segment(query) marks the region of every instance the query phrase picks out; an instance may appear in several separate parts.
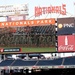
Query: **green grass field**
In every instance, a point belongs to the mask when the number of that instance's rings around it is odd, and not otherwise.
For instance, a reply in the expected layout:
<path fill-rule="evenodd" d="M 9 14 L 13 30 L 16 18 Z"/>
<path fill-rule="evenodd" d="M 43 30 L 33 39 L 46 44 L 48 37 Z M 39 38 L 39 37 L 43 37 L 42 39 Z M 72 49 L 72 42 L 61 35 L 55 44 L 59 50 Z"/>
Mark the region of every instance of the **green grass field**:
<path fill-rule="evenodd" d="M 55 47 L 32 47 L 30 48 L 22 48 L 22 51 L 25 52 L 55 52 L 56 51 Z"/>
<path fill-rule="evenodd" d="M 25 53 L 36 52 L 56 52 L 56 51 L 55 47 L 19 47 L 23 50 L 21 51 Z M 16 47 L 2 47 L 3 48 L 18 48 Z M 12 52 L 5 52 L 3 53 L 3 52 L 0 54 L 8 53 L 14 53 Z M 1 48 L 1 47 L 0 47 L 0 48 Z"/>

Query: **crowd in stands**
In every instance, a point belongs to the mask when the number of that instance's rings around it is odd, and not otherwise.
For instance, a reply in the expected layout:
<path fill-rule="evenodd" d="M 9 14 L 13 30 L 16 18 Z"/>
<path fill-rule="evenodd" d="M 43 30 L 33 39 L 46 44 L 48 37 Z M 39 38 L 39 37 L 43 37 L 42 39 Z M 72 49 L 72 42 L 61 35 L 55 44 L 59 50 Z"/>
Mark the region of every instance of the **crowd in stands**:
<path fill-rule="evenodd" d="M 55 27 L 50 25 L 48 26 L 35 26 L 31 27 L 27 26 L 28 27 L 23 27 L 9 28 L 11 27 L 7 28 L 4 28 L 0 29 L 0 45 L 3 46 L 24 46 L 29 47 L 27 46 L 31 47 L 34 46 L 38 46 L 42 47 L 47 46 L 45 47 L 55 46 Z"/>

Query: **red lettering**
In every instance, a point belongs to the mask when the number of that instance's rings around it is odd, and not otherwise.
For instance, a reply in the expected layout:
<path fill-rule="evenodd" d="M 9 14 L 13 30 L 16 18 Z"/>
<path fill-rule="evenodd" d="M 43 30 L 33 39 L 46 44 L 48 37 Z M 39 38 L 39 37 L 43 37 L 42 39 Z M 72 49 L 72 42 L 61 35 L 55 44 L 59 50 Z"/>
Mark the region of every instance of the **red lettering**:
<path fill-rule="evenodd" d="M 40 7 L 35 7 L 35 17 L 38 16 L 42 15 L 42 8 Z"/>
<path fill-rule="evenodd" d="M 62 4 L 62 6 L 51 6 L 53 5 L 46 7 L 35 7 L 35 17 L 42 16 L 40 15 L 52 13 L 56 13 L 64 15 L 66 15 L 66 4 Z"/>
<path fill-rule="evenodd" d="M 59 14 L 66 15 L 66 4 L 62 4 L 61 13 Z"/>
<path fill-rule="evenodd" d="M 37 7 L 35 7 L 35 17 L 38 16 L 40 15 L 38 14 L 39 12 L 39 8 Z"/>
<path fill-rule="evenodd" d="M 39 7 L 39 13 L 37 14 L 42 15 L 42 9 L 43 8 Z"/>
<path fill-rule="evenodd" d="M 48 7 L 47 9 L 48 13 L 51 13 L 51 7 Z"/>
<path fill-rule="evenodd" d="M 60 13 L 60 10 L 61 6 L 56 6 L 56 13 Z"/>
<path fill-rule="evenodd" d="M 55 6 L 52 6 L 51 9 L 51 13 L 55 13 Z"/>
<path fill-rule="evenodd" d="M 43 9 L 43 14 L 46 14 L 46 7 L 41 8 Z"/>

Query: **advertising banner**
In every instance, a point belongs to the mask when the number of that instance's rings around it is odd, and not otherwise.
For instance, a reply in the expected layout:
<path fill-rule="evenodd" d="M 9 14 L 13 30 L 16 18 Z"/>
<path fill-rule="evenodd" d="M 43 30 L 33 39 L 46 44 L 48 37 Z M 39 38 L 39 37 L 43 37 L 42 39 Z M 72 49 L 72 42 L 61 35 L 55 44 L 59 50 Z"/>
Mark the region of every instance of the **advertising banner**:
<path fill-rule="evenodd" d="M 74 17 L 69 17 L 71 18 L 58 18 L 57 21 L 57 27 L 58 27 L 57 31 L 58 29 L 57 34 L 60 35 L 66 35 L 70 34 L 68 35 L 75 33 L 75 24 Z"/>
<path fill-rule="evenodd" d="M 42 26 L 47 25 L 51 25 L 49 24 L 54 25 L 55 23 L 55 19 L 53 18 L 49 18 L 51 19 L 39 19 L 35 20 L 37 19 L 33 20 L 26 20 L 14 21 L 10 22 L 12 21 L 8 22 L 0 22 L 0 28 L 9 27 L 14 27 L 27 26 L 39 26 L 44 25 Z"/>
<path fill-rule="evenodd" d="M 58 52 L 70 52 L 75 51 L 75 35 L 63 35 L 61 36 L 62 35 L 58 36 Z"/>
<path fill-rule="evenodd" d="M 21 48 L 2 48 L 1 47 L 0 52 L 21 52 Z"/>

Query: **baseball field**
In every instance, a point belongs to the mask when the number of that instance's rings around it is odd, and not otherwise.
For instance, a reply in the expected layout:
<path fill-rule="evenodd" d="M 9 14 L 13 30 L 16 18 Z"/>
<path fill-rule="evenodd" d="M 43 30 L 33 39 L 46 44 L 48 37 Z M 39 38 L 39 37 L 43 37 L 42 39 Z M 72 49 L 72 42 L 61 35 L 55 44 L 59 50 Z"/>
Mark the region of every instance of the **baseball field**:
<path fill-rule="evenodd" d="M 54 47 L 0 47 L 1 48 L 6 49 L 10 49 L 15 48 L 13 49 L 17 48 L 21 48 L 21 52 L 24 53 L 22 52 L 27 53 L 34 52 L 32 53 L 37 52 L 56 52 L 56 48 Z M 1 53 L 14 53 L 16 52 L 11 52 L 7 51 L 9 52 L 0 52 Z"/>
<path fill-rule="evenodd" d="M 23 47 L 22 50 L 24 52 L 55 52 L 56 51 L 55 47 L 29 47 L 31 48 L 27 47 L 28 48 Z"/>

